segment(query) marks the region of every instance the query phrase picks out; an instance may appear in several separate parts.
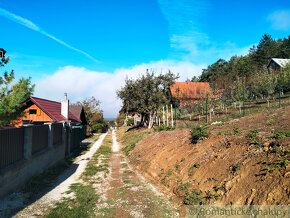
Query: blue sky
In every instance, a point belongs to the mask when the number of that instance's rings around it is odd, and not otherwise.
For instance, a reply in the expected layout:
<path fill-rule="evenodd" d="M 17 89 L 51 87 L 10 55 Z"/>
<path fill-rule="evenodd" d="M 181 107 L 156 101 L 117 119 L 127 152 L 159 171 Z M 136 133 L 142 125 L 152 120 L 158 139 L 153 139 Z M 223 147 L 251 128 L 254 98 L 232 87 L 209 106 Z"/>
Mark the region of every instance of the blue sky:
<path fill-rule="evenodd" d="M 128 0 L 124 1 L 86 0 L 45 1 L 29 0 L 24 1 L 16 0 L 0 0 L 0 21 L 1 45 L 12 59 L 6 69 L 14 69 L 17 77 L 31 77 L 36 86 L 35 95 L 55 100 L 60 100 L 64 92 L 68 91 L 71 101 L 76 101 L 92 95 L 101 100 L 105 116 L 111 117 L 116 115 L 121 103 L 116 99 L 115 90 L 121 86 L 126 75 L 133 78 L 144 72 L 146 68 L 152 68 L 158 72 L 170 69 L 181 75 L 181 80 L 200 74 L 201 69 L 220 58 L 226 59 L 235 54 L 245 54 L 252 45 L 257 44 L 264 33 L 271 34 L 273 38 L 287 37 L 290 32 L 290 1 L 286 0 L 271 1 L 267 0 L 252 1 L 246 0 L 222 0 L 218 1 L 210 0 L 199 1 L 195 0 Z"/>

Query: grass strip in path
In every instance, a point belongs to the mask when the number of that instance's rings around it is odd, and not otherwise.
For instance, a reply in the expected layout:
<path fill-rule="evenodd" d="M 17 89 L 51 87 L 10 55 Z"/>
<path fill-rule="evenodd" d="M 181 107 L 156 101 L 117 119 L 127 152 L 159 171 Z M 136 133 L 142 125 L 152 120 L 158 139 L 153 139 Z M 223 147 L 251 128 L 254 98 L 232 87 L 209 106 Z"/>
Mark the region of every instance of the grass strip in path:
<path fill-rule="evenodd" d="M 99 172 L 103 172 L 105 176 L 109 173 L 108 166 L 108 162 L 111 151 L 111 144 L 112 142 L 110 133 L 105 138 L 100 148 L 96 151 L 91 159 L 86 166 L 85 170 L 81 176 L 82 181 L 79 183 L 75 183 L 71 185 L 69 190 L 67 193 L 73 196 L 65 198 L 62 201 L 57 203 L 53 209 L 51 209 L 45 217 L 94 217 L 96 212 L 96 205 L 100 198 L 100 197 L 93 185 L 96 181 L 96 174 Z"/>

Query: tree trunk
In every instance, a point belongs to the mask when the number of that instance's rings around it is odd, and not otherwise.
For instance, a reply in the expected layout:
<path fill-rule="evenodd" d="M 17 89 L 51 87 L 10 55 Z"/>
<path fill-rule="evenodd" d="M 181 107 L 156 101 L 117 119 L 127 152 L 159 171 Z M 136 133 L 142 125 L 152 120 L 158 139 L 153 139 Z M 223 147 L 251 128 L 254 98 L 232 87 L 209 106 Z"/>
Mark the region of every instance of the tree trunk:
<path fill-rule="evenodd" d="M 148 129 L 151 129 L 153 127 L 155 115 L 155 112 L 152 113 L 151 111 L 149 117 Z"/>

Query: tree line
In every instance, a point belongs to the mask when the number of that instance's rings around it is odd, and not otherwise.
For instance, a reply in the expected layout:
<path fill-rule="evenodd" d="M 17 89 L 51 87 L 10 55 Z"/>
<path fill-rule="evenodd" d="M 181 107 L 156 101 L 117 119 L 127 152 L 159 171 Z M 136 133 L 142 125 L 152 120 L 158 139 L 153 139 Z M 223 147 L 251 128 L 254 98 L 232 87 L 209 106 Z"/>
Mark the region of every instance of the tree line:
<path fill-rule="evenodd" d="M 280 82 L 280 86 L 284 93 L 290 91 L 290 65 L 286 66 L 279 74 L 272 73 L 267 70 L 267 66 L 271 58 L 275 58 L 290 59 L 290 35 L 286 38 L 274 40 L 270 35 L 264 34 L 257 46 L 252 46 L 249 50 L 248 54 L 243 56 L 232 56 L 228 61 L 221 59 L 210 65 L 205 69 L 203 69 L 202 74 L 198 77 L 193 77 L 191 81 L 209 82 L 213 90 L 214 91 L 223 90 L 223 97 L 225 101 L 240 101 L 243 97 L 243 89 L 247 90 L 245 94 L 246 99 L 251 99 L 257 97 L 263 97 L 272 95 L 278 91 L 278 85 Z"/>

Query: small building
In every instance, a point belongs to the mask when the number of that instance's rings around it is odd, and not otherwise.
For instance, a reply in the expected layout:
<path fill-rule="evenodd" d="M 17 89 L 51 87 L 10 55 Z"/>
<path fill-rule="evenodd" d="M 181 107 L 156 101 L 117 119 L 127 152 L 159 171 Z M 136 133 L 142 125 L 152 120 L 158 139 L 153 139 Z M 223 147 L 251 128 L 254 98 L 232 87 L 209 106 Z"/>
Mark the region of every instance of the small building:
<path fill-rule="evenodd" d="M 275 58 L 271 58 L 271 60 L 270 60 L 268 65 L 267 66 L 268 71 L 272 73 L 280 73 L 281 69 L 282 68 L 283 68 L 288 64 L 290 63 L 290 59 L 285 59 Z"/>
<path fill-rule="evenodd" d="M 70 105 L 69 109 L 71 113 L 73 113 L 77 118 L 81 120 L 81 124 L 84 126 L 87 125 L 87 121 L 84 109 L 82 105 L 78 104 L 72 104 L 74 105 Z"/>
<path fill-rule="evenodd" d="M 14 126 L 18 127 L 24 124 L 41 124 L 49 122 L 68 122 L 74 125 L 81 125 L 82 121 L 70 111 L 69 106 L 69 99 L 68 101 L 67 96 L 65 93 L 65 98 L 63 99 L 61 103 L 45 99 L 43 99 L 35 97 L 30 97 L 26 103 L 26 105 L 23 109 L 25 113 L 25 115 L 14 122 Z"/>
<path fill-rule="evenodd" d="M 184 106 L 194 104 L 198 102 L 203 98 L 204 98 L 209 94 L 211 93 L 211 89 L 209 83 L 207 82 L 191 82 L 188 80 L 185 82 L 176 82 L 170 87 L 171 95 L 174 101 L 176 101 L 176 100 L 180 102 L 180 105 Z"/>

